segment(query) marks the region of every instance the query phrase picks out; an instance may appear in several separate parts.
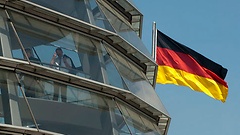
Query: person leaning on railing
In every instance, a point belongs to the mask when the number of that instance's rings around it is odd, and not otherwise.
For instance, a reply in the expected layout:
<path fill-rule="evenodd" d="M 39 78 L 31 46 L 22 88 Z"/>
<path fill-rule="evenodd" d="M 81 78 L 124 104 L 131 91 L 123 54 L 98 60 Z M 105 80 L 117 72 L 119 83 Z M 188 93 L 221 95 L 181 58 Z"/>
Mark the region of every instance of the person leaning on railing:
<path fill-rule="evenodd" d="M 57 49 L 56 47 L 55 53 L 54 53 L 50 63 L 51 65 L 51 67 L 53 67 L 58 70 L 69 73 L 69 72 L 72 68 L 72 65 L 70 57 L 67 56 L 63 54 L 63 52 L 61 48 L 59 46 Z M 53 100 L 54 100 L 58 101 L 59 93 L 60 89 L 61 91 L 61 96 L 62 102 L 66 102 L 67 86 L 62 84 L 56 83 L 54 83 L 54 91 Z"/>

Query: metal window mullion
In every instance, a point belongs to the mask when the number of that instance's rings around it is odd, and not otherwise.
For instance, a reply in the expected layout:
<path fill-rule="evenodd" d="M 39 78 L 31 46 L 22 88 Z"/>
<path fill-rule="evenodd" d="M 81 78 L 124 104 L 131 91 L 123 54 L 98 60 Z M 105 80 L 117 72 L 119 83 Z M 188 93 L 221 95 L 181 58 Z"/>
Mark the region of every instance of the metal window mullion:
<path fill-rule="evenodd" d="M 104 58 L 104 56 L 100 54 L 104 54 L 100 52 L 102 52 L 102 47 L 105 49 L 103 46 L 103 44 L 100 40 L 100 46 L 97 46 L 97 50 L 98 56 L 100 63 L 101 72 L 102 72 L 103 81 L 105 84 L 109 84 L 109 80 L 107 74 L 105 62 L 103 56 Z"/>
<path fill-rule="evenodd" d="M 131 135 L 133 135 L 133 133 L 131 131 L 129 126 L 123 113 L 122 112 L 121 108 L 115 100 L 114 100 L 116 104 L 116 105 L 120 112 L 127 127 Z"/>
<path fill-rule="evenodd" d="M 36 127 L 36 128 L 38 131 L 39 133 L 39 128 L 37 124 L 36 120 L 34 116 L 31 108 L 29 103 L 27 99 L 24 91 L 21 84 L 19 79 L 17 73 L 15 73 L 15 76 L 18 82 L 18 84 L 22 93 L 24 99 L 27 105 L 27 107 L 29 111 L 33 121 Z"/>
<path fill-rule="evenodd" d="M 14 26 L 12 21 L 11 20 L 11 19 L 6 9 L 5 12 L 8 20 L 10 24 L 17 39 L 18 43 L 19 43 L 21 48 L 23 52 L 25 57 L 29 63 L 30 65 L 30 61 L 28 57 L 27 58 L 27 54 L 21 41 Z"/>
<path fill-rule="evenodd" d="M 89 4 L 89 0 L 84 0 L 86 8 L 86 10 L 90 24 L 95 25 L 94 17 L 93 16 L 90 3 Z"/>
<path fill-rule="evenodd" d="M 114 111 L 114 100 L 115 99 L 111 98 L 113 100 L 108 100 L 105 98 L 103 98 L 103 99 L 107 105 L 108 106 L 110 118 L 112 126 L 112 131 L 113 135 L 118 135 L 119 133 L 116 129 L 115 127 L 117 126 L 117 122 L 116 118 L 114 114 L 115 114 Z"/>

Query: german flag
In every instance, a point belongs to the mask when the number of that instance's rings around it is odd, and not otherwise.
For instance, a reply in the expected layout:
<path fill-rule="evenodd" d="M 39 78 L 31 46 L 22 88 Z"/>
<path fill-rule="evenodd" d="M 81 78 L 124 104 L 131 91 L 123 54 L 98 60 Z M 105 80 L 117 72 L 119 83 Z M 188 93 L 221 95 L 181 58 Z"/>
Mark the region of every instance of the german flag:
<path fill-rule="evenodd" d="M 203 92 L 209 96 L 215 99 L 225 102 L 227 97 L 228 91 L 228 86 L 224 79 L 227 73 L 227 69 L 216 63 L 207 58 L 193 50 L 175 41 L 158 30 L 157 33 L 157 44 L 156 61 L 158 65 L 158 70 L 156 82 L 164 84 L 169 84 L 169 83 L 178 85 L 187 86 L 196 91 Z"/>

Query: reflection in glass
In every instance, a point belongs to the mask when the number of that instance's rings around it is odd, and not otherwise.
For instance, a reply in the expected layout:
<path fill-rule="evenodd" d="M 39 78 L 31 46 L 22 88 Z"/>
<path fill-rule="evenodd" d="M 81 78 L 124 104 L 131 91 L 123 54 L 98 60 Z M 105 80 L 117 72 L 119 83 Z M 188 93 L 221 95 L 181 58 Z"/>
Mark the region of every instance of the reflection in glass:
<path fill-rule="evenodd" d="M 81 134 L 86 134 L 97 135 L 102 134 L 111 135 L 115 134 L 124 135 L 136 133 L 159 135 L 156 130 L 156 125 L 148 119 L 123 104 L 108 97 L 85 90 L 67 85 L 65 90 L 66 96 L 66 102 L 60 99 L 60 95 L 58 102 L 54 101 L 54 85 L 63 86 L 64 84 L 50 80 L 32 76 L 22 73 L 18 73 L 17 76 L 21 83 L 17 81 L 15 73 L 4 70 L 0 70 L 0 123 L 2 123 L 26 127 L 36 128 L 36 127 L 31 116 L 27 105 L 21 92 L 21 87 L 24 91 L 38 127 L 41 129 L 63 134 L 67 134 L 78 135 L 81 131 Z M 34 86 L 28 86 L 31 84 L 26 84 L 27 79 L 33 81 Z M 31 93 L 30 96 L 26 93 Z M 11 114 L 13 110 L 14 114 Z M 10 117 L 14 117 L 11 120 Z M 41 86 L 41 91 L 39 91 Z"/>
<path fill-rule="evenodd" d="M 0 84 L 1 94 L 1 98 L 0 103 L 1 101 L 1 107 L 2 107 L 0 111 L 1 113 L 1 121 L 6 124 L 9 124 L 17 126 L 30 127 L 36 127 L 31 116 L 28 106 L 23 97 L 18 95 L 23 95 L 22 91 L 21 90 L 21 85 L 18 84 L 20 84 L 16 78 L 16 74 L 15 73 L 0 69 Z"/>
<path fill-rule="evenodd" d="M 91 10 L 89 11 L 91 11 L 89 17 L 94 19 L 91 21 L 91 25 L 92 24 L 105 29 L 110 31 L 114 32 L 114 30 L 110 24 L 108 20 L 104 15 L 100 9 L 99 8 L 98 3 L 97 5 L 96 0 L 88 0 L 88 3 Z"/>
<path fill-rule="evenodd" d="M 25 95 L 28 97 L 43 97 L 44 93 L 44 87 L 41 80 L 39 78 L 30 76 L 31 75 L 27 75 L 19 74 L 19 78 L 21 79 L 21 83 L 24 85 L 22 85 L 25 91 Z"/>
<path fill-rule="evenodd" d="M 122 78 L 124 83 L 127 87 L 129 91 L 130 91 L 148 103 L 152 106 L 160 110 L 162 110 L 162 108 L 164 108 L 158 96 L 154 90 L 150 83 L 147 79 L 144 73 L 138 68 L 129 61 L 122 56 L 108 48 L 107 49 L 107 50 L 112 58 L 115 65 L 118 71 Z"/>
<path fill-rule="evenodd" d="M 74 87 L 66 85 L 66 94 L 67 102 L 63 103 L 60 99 L 59 102 L 50 102 L 55 99 L 49 98 L 37 98 L 44 100 L 39 100 L 32 98 L 28 98 L 31 107 L 35 116 L 36 120 L 39 125 L 39 128 L 46 130 L 63 134 L 67 134 L 78 135 L 79 133 L 84 134 L 98 135 L 101 134 L 112 135 L 113 131 L 112 116 L 110 112 L 111 111 L 110 106 L 114 105 L 114 102 L 110 98 L 106 97 L 84 90 Z M 54 95 L 53 90 L 52 91 L 53 85 L 58 84 L 59 86 L 64 84 L 54 82 L 47 80 L 41 79 L 45 85 L 45 93 L 49 93 L 50 95 Z"/>
<path fill-rule="evenodd" d="M 2 45 L 0 45 L 0 56 L 3 56 L 2 47 Z"/>
<path fill-rule="evenodd" d="M 41 63 L 39 58 L 35 57 L 33 52 L 34 48 L 33 49 L 31 48 L 26 48 L 25 50 L 27 58 L 23 58 L 26 59 L 28 58 L 31 62 L 40 64 Z M 36 54 L 36 53 L 35 52 L 35 54 Z"/>
<path fill-rule="evenodd" d="M 40 64 L 48 67 L 52 67 L 52 63 L 51 65 L 50 62 L 57 48 L 61 48 L 64 54 L 70 57 L 74 66 L 75 67 L 70 69 L 75 70 L 73 74 L 83 77 L 101 82 L 104 82 L 102 75 L 100 60 L 102 56 L 99 56 L 99 52 L 102 52 L 98 48 L 100 41 L 72 32 L 68 30 L 39 21 L 34 19 L 30 17 L 24 16 L 14 12 L 9 12 L 11 18 L 12 18 L 13 22 L 24 48 L 28 48 L 32 49 L 34 57 L 39 59 Z M 14 58 L 20 59 L 24 59 L 24 56 L 20 46 L 15 46 L 11 48 L 13 53 Z M 66 70 L 62 70 L 60 71 L 71 73 L 69 68 L 65 66 L 60 66 L 61 68 Z M 16 43 L 14 37 L 11 38 L 12 43 Z M 54 69 L 59 69 L 58 67 Z"/>
<path fill-rule="evenodd" d="M 0 27 L 1 39 L 0 52 L 0 56 L 3 56 L 9 58 L 11 58 L 15 55 L 12 55 L 12 51 L 11 53 L 12 48 L 20 48 L 19 44 L 18 44 L 14 41 L 17 41 L 11 26 L 8 20 L 4 11 L 5 10 L 0 9 Z M 10 37 L 12 38 L 9 38 Z M 16 47 L 17 46 L 19 47 Z M 22 57 L 23 59 L 23 56 Z"/>
<path fill-rule="evenodd" d="M 161 134 L 156 128 L 154 125 L 154 123 L 152 122 L 143 115 L 141 115 L 137 112 L 130 108 L 125 105 L 121 104 L 123 103 L 118 102 L 119 107 L 122 112 L 123 116 L 124 117 L 128 127 L 130 130 L 132 134 L 150 135 L 161 135 Z"/>
<path fill-rule="evenodd" d="M 34 57 L 39 59 L 41 65 L 58 70 L 61 68 L 66 68 L 66 71 L 60 70 L 60 71 L 69 73 L 70 69 L 67 69 L 67 67 L 60 66 L 57 68 L 53 66 L 50 62 L 57 48 L 61 48 L 64 54 L 65 54 L 71 58 L 73 63 L 75 66 L 74 71 L 75 69 L 74 76 L 75 75 L 114 86 L 128 90 L 132 92 L 143 100 L 150 104 L 152 106 L 159 110 L 162 110 L 163 106 L 158 97 L 156 93 L 146 78 L 145 74 L 136 66 L 129 61 L 124 57 L 118 54 L 112 49 L 107 48 L 107 52 L 103 46 L 108 46 L 100 42 L 100 41 L 82 34 L 70 31 L 71 30 L 66 29 L 43 22 L 27 16 L 22 15 L 12 11 L 9 11 L 9 14 L 12 21 L 19 37 L 25 49 L 30 48 L 32 51 Z M 6 48 L 11 49 L 12 56 L 15 58 L 25 60 L 25 56 L 23 55 L 23 51 L 16 40 L 16 36 L 13 35 L 13 30 L 9 26 L 9 32 L 11 36 L 9 48 L 6 43 Z M 50 93 L 51 97 L 48 98 L 53 100 L 53 93 L 56 93 L 54 99 L 57 101 L 65 101 L 64 97 L 65 93 L 63 92 L 63 97 L 61 97 L 61 90 L 67 89 L 69 88 L 60 87 L 56 86 L 54 91 L 54 86 L 52 81 L 51 84 L 52 90 Z M 68 99 L 65 100 L 68 102 Z"/>
<path fill-rule="evenodd" d="M 75 18 L 89 23 L 96 26 L 106 29 L 110 31 L 114 31 L 112 27 L 105 16 L 104 15 L 99 9 L 98 4 L 97 6 L 96 0 L 67 0 L 69 1 L 63 0 L 52 0 L 52 2 L 50 4 L 48 0 L 29 0 L 31 1 L 38 4 L 64 14 Z M 57 4 L 60 3 L 62 4 Z"/>
<path fill-rule="evenodd" d="M 116 131 L 113 133 L 117 134 L 122 135 L 127 135 L 132 134 L 129 129 L 129 127 L 126 122 L 123 115 L 122 114 L 119 107 L 117 103 L 117 102 L 116 100 L 114 104 L 111 104 L 111 108 L 110 108 L 113 113 L 112 118 L 112 125 L 114 125 L 113 127 L 113 131 Z"/>
<path fill-rule="evenodd" d="M 119 69 L 117 69 L 116 64 L 113 59 L 115 58 L 114 51 L 107 46 L 109 45 L 105 45 L 106 50 L 105 51 L 107 50 L 107 52 L 105 52 L 104 57 L 106 68 L 107 73 L 109 82 L 108 84 L 112 85 L 113 86 L 127 90 L 128 90 L 128 89 L 121 76 L 120 73 Z"/>
<path fill-rule="evenodd" d="M 70 16 L 84 21 L 87 22 L 89 22 L 89 18 L 87 12 L 87 6 L 85 4 L 85 0 L 55 0 L 51 0 L 51 2 L 50 2 L 47 0 L 28 0 L 43 6 L 54 10 L 59 12 Z M 59 4 L 60 3 L 62 4 Z"/>
<path fill-rule="evenodd" d="M 113 53 L 107 53 L 103 46 L 107 46 L 99 41 L 81 34 L 73 32 L 69 30 L 58 27 L 35 19 L 30 17 L 24 16 L 14 12 L 9 12 L 10 17 L 13 21 L 14 26 L 21 41 L 26 51 L 26 49 L 30 50 L 32 57 L 30 61 L 48 67 L 68 73 L 83 77 L 114 86 L 119 88 L 128 89 L 121 76 L 130 79 L 145 79 L 144 74 L 134 66 L 128 67 L 130 64 L 123 58 Z M 14 58 L 26 60 L 22 50 L 18 42 L 16 41 L 13 30 L 10 29 L 11 37 L 11 48 Z M 62 51 L 62 56 L 68 56 L 68 67 L 61 58 L 61 65 L 59 65 L 59 59 L 56 65 L 56 61 L 51 62 L 57 48 L 60 48 Z M 114 50 L 108 49 L 109 52 Z M 111 61 L 115 58 L 115 62 Z"/>
<path fill-rule="evenodd" d="M 5 123 L 4 111 L 3 106 L 3 102 L 2 89 L 3 86 L 1 85 L 3 85 L 1 81 L 0 83 L 0 123 L 3 124 Z"/>
<path fill-rule="evenodd" d="M 101 3 L 99 5 L 103 12 L 106 16 L 108 18 L 112 18 L 108 20 L 119 35 L 130 43 L 136 48 L 142 52 L 147 56 L 150 58 L 152 58 L 151 55 L 141 40 L 137 35 L 131 26 L 131 24 L 123 19 L 121 19 L 121 15 L 119 15 L 116 11 L 109 9 L 111 7 L 105 8 L 107 7 L 104 7 L 108 5 Z"/>

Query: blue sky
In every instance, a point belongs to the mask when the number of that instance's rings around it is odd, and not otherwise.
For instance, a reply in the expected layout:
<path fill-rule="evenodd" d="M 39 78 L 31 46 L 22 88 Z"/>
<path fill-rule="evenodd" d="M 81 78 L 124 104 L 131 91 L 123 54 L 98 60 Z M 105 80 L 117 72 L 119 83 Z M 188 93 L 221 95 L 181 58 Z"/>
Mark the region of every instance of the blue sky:
<path fill-rule="evenodd" d="M 172 119 L 168 133 L 168 135 L 235 135 L 240 134 L 240 74 L 240 0 L 204 0 L 200 1 L 184 0 L 152 0 L 148 1 L 136 0 L 134 2 L 137 8 L 141 11 L 144 16 L 143 29 L 143 36 L 142 40 L 151 53 L 151 45 L 152 39 L 151 34 L 153 21 L 155 21 L 159 30 L 175 40 L 191 48 L 228 69 L 228 73 L 225 79 L 229 87 L 229 92 L 228 97 L 225 103 L 211 98 L 204 94 L 205 93 L 196 92 L 187 87 L 171 85 L 164 85 L 158 84 L 156 90 L 158 94 L 169 113 Z"/>

